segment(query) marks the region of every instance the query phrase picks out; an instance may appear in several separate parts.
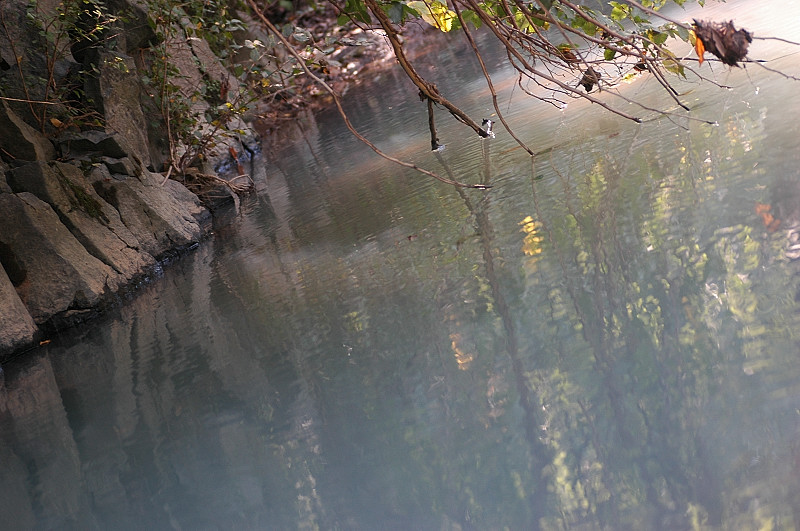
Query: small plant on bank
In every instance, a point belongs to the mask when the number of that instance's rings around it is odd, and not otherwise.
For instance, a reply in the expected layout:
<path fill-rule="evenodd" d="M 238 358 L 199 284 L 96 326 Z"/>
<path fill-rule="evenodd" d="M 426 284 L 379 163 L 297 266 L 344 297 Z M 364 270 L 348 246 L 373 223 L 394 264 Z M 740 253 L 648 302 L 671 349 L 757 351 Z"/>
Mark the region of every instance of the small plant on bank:
<path fill-rule="evenodd" d="M 74 68 L 71 59 L 78 61 L 93 47 L 99 46 L 113 37 L 112 27 L 120 18 L 110 13 L 102 0 L 64 0 L 49 10 L 38 0 L 31 0 L 26 11 L 26 18 L 29 24 L 37 30 L 39 55 L 25 54 L 24 49 L 31 49 L 28 42 L 24 46 L 15 39 L 4 11 L 0 9 L 0 24 L 16 60 L 16 71 L 18 75 L 18 89 L 21 93 L 21 98 L 4 98 L 26 102 L 32 115 L 42 133 L 53 127 L 56 131 L 72 126 L 83 127 L 101 125 L 101 117 L 93 107 L 93 102 L 86 96 L 81 80 L 84 76 L 96 74 L 86 62 L 81 69 Z M 3 90 L 4 94 L 11 88 L 7 85 Z"/>
<path fill-rule="evenodd" d="M 167 176 L 185 175 L 187 170 L 201 162 L 218 148 L 223 140 L 246 134 L 241 127 L 243 115 L 275 84 L 273 79 L 280 68 L 271 69 L 266 66 L 275 63 L 275 57 L 270 56 L 264 44 L 256 40 L 246 40 L 241 45 L 235 38 L 236 33 L 244 31 L 243 23 L 231 15 L 227 7 L 199 2 L 176 3 L 169 0 L 151 0 L 148 4 L 151 26 L 157 37 L 157 43 L 149 51 L 148 66 L 142 78 L 149 94 L 163 121 L 168 142 Z M 225 68 L 213 68 L 206 57 L 200 58 L 196 48 L 201 40 L 207 42 L 210 49 Z M 199 77 L 180 72 L 177 62 L 191 60 L 200 73 Z"/>

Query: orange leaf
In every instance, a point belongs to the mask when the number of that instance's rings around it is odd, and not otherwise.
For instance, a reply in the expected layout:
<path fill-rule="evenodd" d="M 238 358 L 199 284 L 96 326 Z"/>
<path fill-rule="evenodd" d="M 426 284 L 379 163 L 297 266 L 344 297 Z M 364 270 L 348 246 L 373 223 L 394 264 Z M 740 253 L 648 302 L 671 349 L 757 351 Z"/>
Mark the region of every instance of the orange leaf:
<path fill-rule="evenodd" d="M 705 49 L 704 45 L 702 41 L 699 37 L 696 37 L 695 42 L 695 50 L 698 57 L 698 62 L 701 66 L 704 61 L 704 55 Z"/>
<path fill-rule="evenodd" d="M 755 210 L 756 214 L 761 215 L 764 213 L 769 212 L 771 209 L 771 205 L 758 202 L 756 202 L 755 205 Z"/>
<path fill-rule="evenodd" d="M 781 223 L 780 219 L 776 218 L 770 213 L 772 205 L 756 202 L 755 209 L 756 214 L 760 216 L 767 231 L 771 233 L 776 231 L 779 227 Z"/>
<path fill-rule="evenodd" d="M 774 218 L 770 223 L 766 225 L 766 228 L 769 233 L 775 232 L 780 226 L 781 222 L 778 218 Z"/>

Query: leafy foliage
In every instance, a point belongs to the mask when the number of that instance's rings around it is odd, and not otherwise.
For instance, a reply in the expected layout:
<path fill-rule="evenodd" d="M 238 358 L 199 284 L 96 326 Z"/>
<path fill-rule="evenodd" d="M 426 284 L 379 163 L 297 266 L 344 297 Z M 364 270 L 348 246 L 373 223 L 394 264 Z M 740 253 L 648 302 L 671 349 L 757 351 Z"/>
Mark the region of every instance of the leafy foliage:
<path fill-rule="evenodd" d="M 112 28 L 124 16 L 112 13 L 103 0 L 64 0 L 54 5 L 36 0 L 31 0 L 25 11 L 25 21 L 37 36 L 32 43 L 18 42 L 19 28 L 12 28 L 7 16 L 13 16 L 13 10 L 0 9 L 0 24 L 3 36 L 10 46 L 16 60 L 17 79 L 3 79 L 2 94 L 21 92 L 22 101 L 27 103 L 32 117 L 43 132 L 62 129 L 68 127 L 95 127 L 101 124 L 101 117 L 94 108 L 94 103 L 86 93 L 80 79 L 93 74 L 92 68 L 84 63 L 81 68 L 64 69 L 58 65 L 73 57 L 81 64 L 84 55 L 93 48 L 104 45 L 114 38 Z"/>
<path fill-rule="evenodd" d="M 403 46 L 391 36 L 400 30 L 396 27 L 417 19 L 444 32 L 463 31 L 479 57 L 481 52 L 470 35 L 471 30 L 485 26 L 496 38 L 497 44 L 506 48 L 511 65 L 519 72 L 519 87 L 529 95 L 560 107 L 566 106 L 571 98 L 582 97 L 602 105 L 613 112 L 637 121 L 642 119 L 624 108 L 631 102 L 614 89 L 621 83 L 639 75 L 650 75 L 663 86 L 669 98 L 688 110 L 678 99 L 678 91 L 672 87 L 670 76 L 686 77 L 688 72 L 694 72 L 694 58 L 682 58 L 672 49 L 676 43 L 696 44 L 695 29 L 714 27 L 733 36 L 737 42 L 749 36 L 746 31 L 737 33 L 730 27 L 682 23 L 661 14 L 660 10 L 669 3 L 683 5 L 686 0 L 610 0 L 601 10 L 564 0 L 541 1 L 471 0 L 408 0 L 402 1 L 346 0 L 340 20 L 363 25 L 377 23 L 388 33 L 396 52 Z M 716 38 L 724 53 L 716 54 L 724 63 L 734 65 L 745 58 L 747 46 L 729 60 L 725 54 L 732 46 L 722 46 L 722 38 Z M 624 106 L 599 100 L 589 92 L 610 91 L 623 100 Z M 401 60 L 401 64 L 424 93 L 424 82 Z M 460 121 L 472 126 L 470 120 L 457 116 Z M 443 99 L 435 96 L 434 102 L 443 105 Z M 640 104 L 642 111 L 654 111 Z M 495 107 L 502 122 L 500 110 Z"/>

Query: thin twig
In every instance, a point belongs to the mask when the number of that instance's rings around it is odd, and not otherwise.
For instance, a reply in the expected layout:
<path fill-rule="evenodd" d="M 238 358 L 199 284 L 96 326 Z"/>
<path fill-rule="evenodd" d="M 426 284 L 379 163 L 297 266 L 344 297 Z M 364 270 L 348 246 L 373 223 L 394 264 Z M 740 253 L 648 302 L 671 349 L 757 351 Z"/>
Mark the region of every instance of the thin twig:
<path fill-rule="evenodd" d="M 365 4 L 370 10 L 386 33 L 398 61 L 410 79 L 426 97 L 431 99 L 436 103 L 444 107 L 459 121 L 471 128 L 482 137 L 488 136 L 486 132 L 463 111 L 441 95 L 435 85 L 427 81 L 419 75 L 408 59 L 391 21 L 385 11 L 377 4 L 376 0 L 364 0 Z"/>
<path fill-rule="evenodd" d="M 621 0 L 628 4 L 639 9 L 644 12 L 652 16 L 654 16 L 688 30 L 692 29 L 691 25 L 678 21 L 650 8 L 644 6 L 638 2 L 634 0 Z"/>
<path fill-rule="evenodd" d="M 580 93 L 577 89 L 533 67 L 522 55 L 516 48 L 511 45 L 506 37 L 502 35 L 493 22 L 490 16 L 483 11 L 478 5 L 476 0 L 467 0 L 470 6 L 503 44 L 509 54 L 514 56 L 529 74 L 538 83 L 533 77 L 537 76 L 558 86 L 569 93 L 576 94 L 585 99 L 597 104 L 615 114 L 641 124 L 641 119 L 618 109 L 613 108 L 606 103 L 588 94 Z"/>
<path fill-rule="evenodd" d="M 506 121 L 504 116 L 499 107 L 497 99 L 497 94 L 483 59 L 471 34 L 462 16 L 461 11 L 454 2 L 455 11 L 460 22 L 464 33 L 478 61 L 492 97 L 492 102 L 498 118 L 501 122 L 506 130 L 519 145 L 528 152 L 531 156 L 535 156 L 535 152 L 526 145 L 521 139 L 516 136 L 509 125 Z"/>
<path fill-rule="evenodd" d="M 451 185 L 468 188 L 485 189 L 489 186 L 478 184 L 469 184 L 445 178 L 412 163 L 406 162 L 386 154 L 355 129 L 343 108 L 339 96 L 334 89 L 307 67 L 305 62 L 282 34 L 264 15 L 253 0 L 247 0 L 258 17 L 269 31 L 284 45 L 288 53 L 297 59 L 302 70 L 332 96 L 335 105 L 347 128 L 354 136 L 380 156 L 401 166 L 414 170 Z"/>
<path fill-rule="evenodd" d="M 0 96 L 0 100 L 11 101 L 25 103 L 43 105 L 61 105 L 63 102 L 52 102 L 36 100 L 25 99 L 6 97 Z"/>
<path fill-rule="evenodd" d="M 791 41 L 783 38 L 775 37 L 760 37 L 752 36 L 751 34 L 751 38 L 755 40 L 773 40 L 778 41 L 797 46 L 800 46 L 800 42 Z"/>

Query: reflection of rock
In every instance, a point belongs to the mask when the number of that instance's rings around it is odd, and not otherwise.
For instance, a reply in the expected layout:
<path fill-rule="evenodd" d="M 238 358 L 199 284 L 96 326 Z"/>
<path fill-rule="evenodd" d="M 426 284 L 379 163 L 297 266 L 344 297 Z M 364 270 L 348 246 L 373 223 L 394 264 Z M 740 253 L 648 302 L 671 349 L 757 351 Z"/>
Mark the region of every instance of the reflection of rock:
<path fill-rule="evenodd" d="M 79 455 L 49 360 L 43 356 L 38 356 L 18 366 L 7 367 L 6 392 L 3 398 L 7 416 L 13 429 L 8 445 L 0 445 L 13 455 L 3 457 L 3 469 L 0 473 L 0 489 L 16 477 L 35 478 L 35 484 L 18 485 L 21 489 L 15 492 L 3 490 L 1 498 L 11 497 L 17 501 L 11 511 L 3 513 L 3 522 L 19 524 L 33 519 L 35 509 L 38 527 L 45 528 L 69 528 L 79 514 L 87 512 L 86 500 L 81 498 L 81 471 Z M 18 466 L 23 466 L 25 471 L 22 476 L 11 475 Z M 36 526 L 20 526 L 20 528 L 33 528 Z"/>
<path fill-rule="evenodd" d="M 13 453 L 10 442 L 0 436 L 0 462 L 3 466 L 0 475 L 0 512 L 3 516 L 3 520 L 9 524 L 13 523 L 16 529 L 34 529 L 36 523 L 32 505 L 33 500 L 28 490 L 26 465 L 19 456 Z"/>

